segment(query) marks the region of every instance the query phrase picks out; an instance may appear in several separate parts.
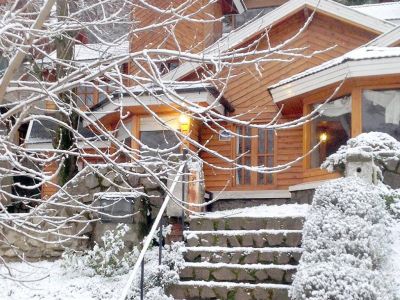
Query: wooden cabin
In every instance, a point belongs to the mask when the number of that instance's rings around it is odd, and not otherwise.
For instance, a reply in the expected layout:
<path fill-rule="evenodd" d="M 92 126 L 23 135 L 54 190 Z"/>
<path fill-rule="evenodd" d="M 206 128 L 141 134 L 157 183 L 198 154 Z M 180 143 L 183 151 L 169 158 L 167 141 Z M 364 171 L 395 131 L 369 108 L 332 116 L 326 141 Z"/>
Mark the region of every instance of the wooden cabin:
<path fill-rule="evenodd" d="M 239 49 L 245 45 L 257 50 L 268 49 L 294 37 L 285 49 L 304 49 L 300 55 L 287 61 L 276 61 L 262 63 L 257 69 L 252 65 L 238 66 L 229 71 L 234 75 L 228 80 L 217 109 L 220 113 L 246 121 L 262 124 L 268 123 L 281 111 L 278 123 L 290 122 L 308 114 L 318 105 L 330 99 L 323 114 L 312 121 L 292 128 L 270 131 L 242 127 L 224 123 L 220 124 L 241 135 L 251 135 L 255 138 L 239 138 L 226 133 L 218 124 L 206 124 L 195 118 L 182 117 L 180 109 L 171 105 L 162 104 L 157 97 L 164 97 L 161 91 L 155 86 L 151 93 L 138 87 L 139 82 L 131 82 L 132 90 L 119 98 L 128 117 L 121 121 L 119 108 L 106 99 L 95 104 L 92 108 L 94 120 L 117 132 L 117 137 L 134 148 L 139 146 L 129 136 L 128 132 L 153 147 L 161 146 L 166 140 L 171 141 L 177 137 L 166 130 L 166 126 L 185 132 L 197 143 L 206 147 L 210 150 L 199 150 L 198 155 L 204 160 L 205 189 L 224 199 L 278 199 L 290 198 L 290 191 L 313 188 L 325 180 L 340 176 L 319 169 L 321 162 L 350 138 L 367 131 L 385 131 L 400 140 L 400 49 L 395 47 L 400 43 L 400 31 L 396 26 L 400 18 L 400 3 L 394 3 L 354 7 L 345 6 L 329 0 L 258 0 L 228 1 L 222 0 L 208 7 L 206 12 L 200 10 L 202 18 L 223 18 L 224 21 L 201 23 L 186 21 L 179 22 L 175 27 L 176 36 L 182 49 L 194 52 L 211 51 L 224 51 Z M 186 100 L 204 107 L 211 104 L 222 89 L 219 85 L 200 84 L 196 81 L 204 66 L 182 62 L 178 59 L 163 63 L 159 68 L 164 80 L 173 80 L 181 82 L 172 89 Z M 141 36 L 131 38 L 130 52 L 148 48 L 176 49 L 176 42 L 162 29 L 156 29 Z M 286 164 L 304 156 L 286 170 L 273 174 L 262 174 L 245 169 L 235 169 L 231 163 L 221 158 L 218 154 L 233 160 L 240 156 L 240 163 L 250 166 L 261 165 L 271 167 Z M 159 16 L 147 9 L 137 9 L 132 13 L 141 25 L 148 25 L 154 20 L 163 20 L 168 16 Z M 318 143 L 322 134 L 327 141 L 310 154 L 306 155 L 314 145 Z M 128 73 L 140 75 L 143 70 L 130 63 Z M 140 103 L 144 104 L 159 116 L 158 122 Z M 251 44 L 268 30 L 268 38 L 259 39 L 256 44 Z M 390 120 L 384 115 L 396 107 Z M 152 0 L 155 4 L 164 5 L 167 1 Z M 198 145 L 191 143 L 191 149 L 198 149 Z M 178 5 L 183 1 L 177 0 L 174 4 Z M 304 27 L 311 15 L 311 21 Z M 188 13 L 199 8 L 193 7 Z"/>

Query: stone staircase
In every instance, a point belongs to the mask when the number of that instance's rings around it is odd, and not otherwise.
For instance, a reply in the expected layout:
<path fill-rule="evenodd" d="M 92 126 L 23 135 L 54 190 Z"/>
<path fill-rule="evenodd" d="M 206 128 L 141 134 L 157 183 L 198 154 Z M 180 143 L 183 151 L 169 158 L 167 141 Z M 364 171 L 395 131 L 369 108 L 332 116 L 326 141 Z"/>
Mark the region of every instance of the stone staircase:
<path fill-rule="evenodd" d="M 233 215 L 219 216 L 213 213 L 200 217 L 191 217 L 190 222 L 190 229 L 184 232 L 186 247 L 185 257 L 186 265 L 180 276 L 180 282 L 169 290 L 174 299 L 238 299 L 242 300 L 253 299 L 284 300 L 288 299 L 288 291 L 302 252 L 301 243 L 304 216 L 274 216 L 270 214 L 264 215 L 259 212 L 254 216 L 243 214 L 239 216 Z"/>

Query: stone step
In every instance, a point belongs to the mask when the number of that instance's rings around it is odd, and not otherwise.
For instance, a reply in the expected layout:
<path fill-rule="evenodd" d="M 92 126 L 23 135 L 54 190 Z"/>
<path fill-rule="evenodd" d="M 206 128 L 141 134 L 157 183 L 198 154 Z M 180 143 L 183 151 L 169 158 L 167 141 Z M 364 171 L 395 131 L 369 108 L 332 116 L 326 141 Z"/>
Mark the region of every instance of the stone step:
<path fill-rule="evenodd" d="M 249 230 L 272 229 L 277 230 L 281 229 L 290 230 L 301 230 L 303 227 L 304 217 L 257 217 L 259 216 L 251 217 L 237 217 L 233 216 L 221 218 L 214 218 L 216 217 L 208 218 L 206 215 L 201 217 L 192 217 L 190 220 L 190 230 L 193 231 L 238 230 Z"/>
<path fill-rule="evenodd" d="M 296 271 L 296 266 L 287 264 L 286 265 L 266 264 L 237 264 L 215 263 L 201 262 L 199 263 L 185 263 L 184 269 L 180 272 L 180 277 L 182 281 L 189 280 L 220 281 L 224 281 L 248 283 L 266 283 L 291 284 L 293 275 Z"/>
<path fill-rule="evenodd" d="M 241 247 L 230 248 L 228 247 L 185 247 L 185 260 L 188 262 L 201 262 L 218 263 L 241 264 L 280 264 L 287 265 L 285 264 L 297 265 L 300 259 L 302 252 L 302 248 L 286 247 L 261 248 Z"/>
<path fill-rule="evenodd" d="M 180 282 L 170 287 L 169 290 L 170 295 L 175 299 L 179 300 L 184 299 L 190 300 L 199 299 L 208 299 L 237 300 L 248 300 L 252 299 L 261 300 L 289 300 L 288 292 L 289 286 L 280 284 L 254 284 L 242 283 L 220 282 L 196 281 L 187 281 L 185 282 Z"/>
<path fill-rule="evenodd" d="M 207 246 L 234 247 L 253 247 L 257 248 L 272 247 L 297 247 L 301 246 L 302 236 L 302 230 L 267 230 L 228 230 L 206 231 L 187 231 L 183 233 L 188 247 Z"/>

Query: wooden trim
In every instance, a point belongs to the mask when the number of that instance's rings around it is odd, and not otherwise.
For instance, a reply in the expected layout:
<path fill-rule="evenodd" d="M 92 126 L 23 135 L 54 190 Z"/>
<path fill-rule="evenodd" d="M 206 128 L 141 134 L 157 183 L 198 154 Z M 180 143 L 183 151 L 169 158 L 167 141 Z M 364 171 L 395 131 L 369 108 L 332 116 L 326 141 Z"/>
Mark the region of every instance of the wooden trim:
<path fill-rule="evenodd" d="M 311 143 L 311 139 L 310 135 L 311 131 L 311 124 L 312 123 L 308 122 L 303 125 L 303 155 L 305 155 L 310 149 Z M 303 160 L 303 171 L 304 171 L 310 167 L 311 163 L 310 155 L 307 155 Z M 309 104 L 304 104 L 303 107 L 303 116 L 304 116 L 308 115 L 311 111 L 311 105 Z"/>
<path fill-rule="evenodd" d="M 355 137 L 360 134 L 362 133 L 362 92 L 361 88 L 357 87 L 355 87 L 352 91 L 351 95 L 352 99 L 352 103 L 351 122 L 351 137 Z"/>
<path fill-rule="evenodd" d="M 140 137 L 140 118 L 142 118 L 138 115 L 133 115 L 131 121 L 132 125 L 131 126 L 131 131 L 132 135 L 139 139 Z M 139 150 L 139 143 L 137 142 L 133 139 L 131 139 L 131 148 L 135 150 Z"/>

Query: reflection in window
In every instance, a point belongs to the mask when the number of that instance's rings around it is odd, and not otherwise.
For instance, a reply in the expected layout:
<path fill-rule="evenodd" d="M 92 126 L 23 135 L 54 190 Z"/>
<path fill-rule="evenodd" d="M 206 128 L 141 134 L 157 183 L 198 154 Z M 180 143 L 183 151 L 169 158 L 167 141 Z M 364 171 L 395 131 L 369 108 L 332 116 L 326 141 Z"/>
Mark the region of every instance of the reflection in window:
<path fill-rule="evenodd" d="M 79 97 L 80 101 L 80 106 L 84 105 L 85 106 L 90 107 L 94 105 L 94 91 L 95 93 L 94 87 L 90 86 L 81 86 L 77 88 L 77 96 Z"/>
<path fill-rule="evenodd" d="M 326 158 L 328 156 L 336 152 L 341 145 L 344 145 L 351 136 L 351 97 L 347 96 L 330 102 L 321 107 L 321 115 L 311 122 L 311 147 L 314 147 L 319 141 L 321 134 L 325 133 L 327 136 L 327 140 L 318 147 L 311 155 L 311 168 L 318 168 Z M 313 110 L 322 104 L 317 104 L 312 107 Z"/>
<path fill-rule="evenodd" d="M 374 131 L 387 133 L 396 139 L 400 141 L 400 90 L 382 90 L 380 91 L 368 90 L 363 91 L 362 112 L 362 120 L 363 132 L 369 132 Z"/>
<path fill-rule="evenodd" d="M 261 166 L 269 167 L 269 168 L 274 166 L 274 131 L 270 130 L 264 130 L 258 129 L 258 165 Z M 257 185 L 268 184 L 273 184 L 273 174 L 267 174 L 259 173 L 257 179 Z"/>
<path fill-rule="evenodd" d="M 142 131 L 140 134 L 140 141 L 144 144 L 153 149 L 159 149 L 161 150 L 171 148 L 175 146 L 180 142 L 179 139 L 173 131 L 167 130 L 158 130 L 154 131 Z M 142 151 L 142 157 L 155 157 L 160 155 L 155 151 L 145 150 L 147 151 Z M 171 154 L 180 154 L 180 148 L 176 146 L 171 152 L 163 155 L 168 157 Z"/>
<path fill-rule="evenodd" d="M 238 136 L 236 140 L 236 152 L 239 157 L 238 164 L 241 165 L 251 166 L 251 128 L 247 127 L 238 127 L 237 132 Z M 249 185 L 251 180 L 250 171 L 242 168 L 236 170 L 236 184 L 241 185 Z"/>

